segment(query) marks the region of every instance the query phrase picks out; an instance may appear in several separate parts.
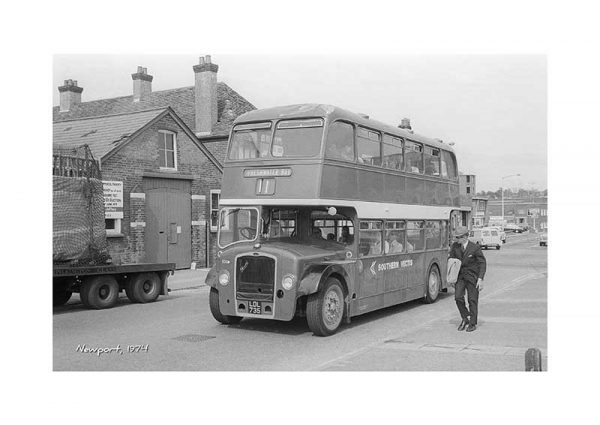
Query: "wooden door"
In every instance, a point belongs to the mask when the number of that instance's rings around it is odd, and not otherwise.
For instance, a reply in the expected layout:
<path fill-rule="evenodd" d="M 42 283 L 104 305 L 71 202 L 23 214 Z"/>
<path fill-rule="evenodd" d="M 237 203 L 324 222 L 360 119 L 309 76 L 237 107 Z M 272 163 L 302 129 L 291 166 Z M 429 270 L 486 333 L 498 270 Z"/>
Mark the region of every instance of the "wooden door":
<path fill-rule="evenodd" d="M 191 198 L 189 190 L 190 183 L 185 181 L 154 179 L 145 179 L 144 184 L 146 196 L 146 218 L 145 241 L 146 261 L 151 262 L 172 262 L 176 264 L 176 269 L 189 268 L 191 263 Z"/>

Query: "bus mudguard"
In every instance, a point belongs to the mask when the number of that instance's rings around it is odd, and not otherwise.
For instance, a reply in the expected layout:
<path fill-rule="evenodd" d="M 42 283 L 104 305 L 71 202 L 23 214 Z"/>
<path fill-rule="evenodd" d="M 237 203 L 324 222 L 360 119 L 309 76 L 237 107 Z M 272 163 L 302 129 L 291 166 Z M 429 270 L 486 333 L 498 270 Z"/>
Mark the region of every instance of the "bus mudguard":
<path fill-rule="evenodd" d="M 217 288 L 218 277 L 217 272 L 215 268 L 211 268 L 208 273 L 205 279 L 205 284 L 210 287 Z"/>
<path fill-rule="evenodd" d="M 327 279 L 331 275 L 335 273 L 343 277 L 344 281 L 346 281 L 341 283 L 348 285 L 348 274 L 344 266 L 340 264 L 316 264 L 310 266 L 302 278 L 298 287 L 298 295 L 309 295 L 318 291 L 321 286 Z"/>

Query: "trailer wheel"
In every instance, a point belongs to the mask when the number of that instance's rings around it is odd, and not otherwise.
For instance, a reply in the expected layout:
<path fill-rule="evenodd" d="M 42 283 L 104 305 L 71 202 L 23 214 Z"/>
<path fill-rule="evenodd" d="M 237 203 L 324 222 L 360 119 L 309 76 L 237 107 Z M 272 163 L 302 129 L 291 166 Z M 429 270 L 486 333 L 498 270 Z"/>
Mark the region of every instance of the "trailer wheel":
<path fill-rule="evenodd" d="M 62 289 L 60 290 L 54 290 L 53 295 L 53 306 L 59 306 L 63 305 L 68 302 L 72 295 L 72 292 L 67 290 Z"/>
<path fill-rule="evenodd" d="M 114 306 L 118 300 L 119 286 L 114 276 L 104 275 L 88 277 L 83 283 L 80 292 L 81 300 L 85 307 L 95 309 L 101 309 L 110 308 Z"/>
<path fill-rule="evenodd" d="M 128 283 L 125 288 L 126 294 L 132 302 L 145 303 L 154 301 L 158 298 L 160 291 L 160 280 L 157 274 L 152 272 L 136 274 Z"/>
<path fill-rule="evenodd" d="M 326 282 L 323 288 L 316 293 L 309 295 L 307 303 L 306 313 L 308 325 L 311 331 L 318 336 L 328 336 L 334 334 L 338 329 L 342 321 L 344 314 L 345 305 L 344 298 L 344 292 L 340 283 L 336 278 L 329 278 Z"/>
<path fill-rule="evenodd" d="M 434 303 L 437 299 L 439 295 L 441 283 L 440 274 L 438 269 L 435 264 L 430 267 L 426 284 L 426 291 L 424 299 L 424 302 L 428 304 Z"/>
<path fill-rule="evenodd" d="M 220 310 L 219 305 L 219 294 L 216 289 L 211 287 L 209 297 L 209 302 L 210 310 L 214 318 L 219 322 L 223 324 L 237 324 L 244 318 L 237 316 L 223 315 Z"/>

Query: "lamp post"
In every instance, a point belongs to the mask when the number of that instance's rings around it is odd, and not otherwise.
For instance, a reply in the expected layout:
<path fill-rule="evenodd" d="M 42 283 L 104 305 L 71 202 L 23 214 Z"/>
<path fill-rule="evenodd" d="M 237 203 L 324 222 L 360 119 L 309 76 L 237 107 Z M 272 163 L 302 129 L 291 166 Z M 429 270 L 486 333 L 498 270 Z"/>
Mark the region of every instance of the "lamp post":
<path fill-rule="evenodd" d="M 503 180 L 507 178 L 512 177 L 520 176 L 520 174 L 512 174 L 514 175 L 509 175 L 501 177 L 501 198 L 502 218 L 502 222 L 504 222 L 504 199 Z"/>

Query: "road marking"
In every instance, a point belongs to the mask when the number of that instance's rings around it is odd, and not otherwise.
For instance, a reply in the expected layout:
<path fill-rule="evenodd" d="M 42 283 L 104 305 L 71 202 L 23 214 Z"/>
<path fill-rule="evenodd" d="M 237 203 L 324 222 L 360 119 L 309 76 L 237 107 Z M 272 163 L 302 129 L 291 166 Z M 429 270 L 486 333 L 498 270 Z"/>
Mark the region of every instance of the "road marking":
<path fill-rule="evenodd" d="M 485 304 L 499 303 L 510 304 L 518 304 L 539 303 L 547 303 L 547 299 L 543 298 L 535 299 L 518 299 L 514 300 L 505 298 L 501 298 L 497 299 L 489 299 Z"/>
<path fill-rule="evenodd" d="M 471 344 L 440 344 L 416 343 L 408 341 L 396 340 L 387 340 L 383 346 L 384 348 L 394 350 L 416 351 L 435 352 L 441 352 L 463 354 L 495 355 L 508 356 L 515 356 L 522 357 L 530 347 L 498 346 Z M 543 357 L 547 357 L 547 349 L 540 349 Z"/>
<path fill-rule="evenodd" d="M 483 323 L 492 323 L 515 324 L 547 324 L 547 318 L 526 318 L 504 317 L 490 317 L 480 316 L 480 321 Z"/>

